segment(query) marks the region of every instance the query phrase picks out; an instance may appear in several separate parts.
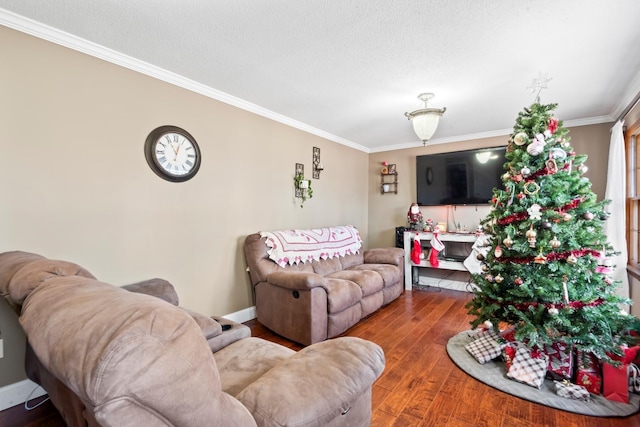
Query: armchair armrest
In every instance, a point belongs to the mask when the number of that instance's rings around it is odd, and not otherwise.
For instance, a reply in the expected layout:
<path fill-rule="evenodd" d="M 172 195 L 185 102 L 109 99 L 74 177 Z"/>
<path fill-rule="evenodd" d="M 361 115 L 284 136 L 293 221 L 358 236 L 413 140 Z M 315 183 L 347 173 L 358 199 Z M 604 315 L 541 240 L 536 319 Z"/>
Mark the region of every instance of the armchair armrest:
<path fill-rule="evenodd" d="M 317 287 L 321 287 L 326 288 L 326 279 L 322 276 L 315 273 L 305 272 L 286 272 L 280 271 L 269 274 L 266 279 L 268 283 L 281 287 L 294 290 L 307 289 L 311 289 Z"/>
<path fill-rule="evenodd" d="M 179 304 L 179 298 L 173 285 L 169 281 L 159 278 L 155 278 L 123 286 L 121 287 L 131 292 L 140 293 L 156 297 L 166 301 L 173 305 L 178 306 Z"/>
<path fill-rule="evenodd" d="M 241 391 L 236 397 L 246 406 L 256 419 L 258 425 L 303 425 L 307 427 L 328 425 L 331 421 L 349 411 L 352 403 L 369 390 L 374 381 L 378 378 L 384 369 L 385 361 L 383 350 L 376 343 L 353 337 L 342 337 L 314 344 L 303 349 L 270 370 L 264 375 Z"/>
<path fill-rule="evenodd" d="M 364 263 L 369 264 L 390 264 L 398 266 L 403 266 L 404 249 L 393 247 L 388 247 L 386 248 L 375 248 L 364 251 Z"/>

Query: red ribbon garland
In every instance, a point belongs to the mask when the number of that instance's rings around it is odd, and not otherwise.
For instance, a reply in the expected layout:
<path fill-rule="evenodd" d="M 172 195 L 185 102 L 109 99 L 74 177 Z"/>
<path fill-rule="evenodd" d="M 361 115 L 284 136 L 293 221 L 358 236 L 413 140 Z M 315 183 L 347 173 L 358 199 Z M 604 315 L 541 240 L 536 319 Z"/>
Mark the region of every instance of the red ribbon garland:
<path fill-rule="evenodd" d="M 557 171 L 561 171 L 568 170 L 570 167 L 570 163 L 566 162 L 563 167 L 554 172 L 551 172 L 546 166 L 530 175 L 527 179 L 534 179 L 541 176 L 546 175 L 557 173 Z"/>
<path fill-rule="evenodd" d="M 501 225 L 506 225 L 512 223 L 516 221 L 520 221 L 526 219 L 529 215 L 527 211 L 523 211 L 498 219 L 497 223 Z M 582 198 L 577 198 L 562 207 L 554 209 L 554 211 L 559 212 L 564 212 L 564 211 L 577 208 L 582 201 Z M 546 208 L 541 209 L 546 211 Z"/>
<path fill-rule="evenodd" d="M 523 311 L 531 307 L 537 307 L 541 305 L 545 306 L 548 309 L 553 308 L 560 309 L 569 308 L 576 309 L 580 309 L 586 307 L 595 307 L 600 305 L 604 303 L 604 300 L 602 298 L 598 298 L 590 302 L 576 301 L 572 301 L 568 303 L 547 303 L 531 302 L 527 302 L 512 304 L 516 309 Z M 489 300 L 490 303 L 496 303 L 502 305 L 497 301 L 493 300 Z"/>
<path fill-rule="evenodd" d="M 596 257 L 600 256 L 600 252 L 598 250 L 590 249 L 581 249 L 561 253 L 553 252 L 549 253 L 546 257 L 546 261 L 551 261 L 562 260 L 567 258 L 572 255 L 575 257 L 581 257 L 587 255 L 592 255 Z M 526 264 L 534 261 L 535 257 L 501 257 L 496 259 L 496 261 L 503 262 L 512 262 L 518 264 Z"/>

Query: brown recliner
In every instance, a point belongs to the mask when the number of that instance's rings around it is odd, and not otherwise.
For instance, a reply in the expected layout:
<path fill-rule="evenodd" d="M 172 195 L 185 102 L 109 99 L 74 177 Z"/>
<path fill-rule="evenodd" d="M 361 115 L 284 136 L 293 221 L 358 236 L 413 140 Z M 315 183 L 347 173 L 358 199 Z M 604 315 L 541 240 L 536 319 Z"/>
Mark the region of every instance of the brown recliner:
<path fill-rule="evenodd" d="M 0 253 L 0 292 L 19 313 L 19 320 L 28 338 L 27 370 L 32 379 L 44 386 L 69 426 L 264 426 L 289 425 L 310 426 L 369 425 L 371 413 L 371 385 L 384 369 L 384 354 L 377 344 L 356 338 L 336 339 L 306 348 L 297 353 L 280 345 L 252 337 L 236 340 L 213 353 L 200 325 L 188 312 L 160 298 L 133 292 L 98 281 L 87 270 L 73 263 L 52 260 L 24 252 Z"/>
<path fill-rule="evenodd" d="M 271 330 L 293 341 L 307 345 L 338 336 L 367 316 L 400 296 L 404 285 L 404 250 L 399 248 L 375 248 L 344 256 L 317 260 L 283 267 L 270 259 L 265 237 L 258 233 L 253 233 L 245 238 L 244 251 L 251 282 L 254 288 L 257 320 Z"/>

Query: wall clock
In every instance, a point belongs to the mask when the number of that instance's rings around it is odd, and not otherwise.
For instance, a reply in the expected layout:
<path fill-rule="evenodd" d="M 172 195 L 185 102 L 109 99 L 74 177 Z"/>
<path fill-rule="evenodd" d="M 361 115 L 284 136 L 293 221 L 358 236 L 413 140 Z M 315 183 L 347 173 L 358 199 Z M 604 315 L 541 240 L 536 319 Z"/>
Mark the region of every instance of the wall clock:
<path fill-rule="evenodd" d="M 199 147 L 194 137 L 185 130 L 175 126 L 162 126 L 151 131 L 146 140 L 144 149 L 146 161 L 154 172 L 163 179 L 173 182 L 181 182 L 189 180 L 198 172 L 201 161 L 201 156 Z"/>

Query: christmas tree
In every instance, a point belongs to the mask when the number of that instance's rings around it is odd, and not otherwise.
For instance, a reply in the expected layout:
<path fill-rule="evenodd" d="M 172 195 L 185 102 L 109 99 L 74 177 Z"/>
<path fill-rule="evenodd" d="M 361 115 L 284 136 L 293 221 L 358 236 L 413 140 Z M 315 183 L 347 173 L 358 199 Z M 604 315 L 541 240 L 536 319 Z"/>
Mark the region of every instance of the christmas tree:
<path fill-rule="evenodd" d="M 630 304 L 629 300 L 616 296 L 615 289 L 618 283 L 609 278 L 613 268 L 610 257 L 616 254 L 603 231 L 603 221 L 607 220 L 606 201 L 599 201 L 592 191 L 589 179 L 585 177 L 587 156 L 576 154 L 570 143 L 569 132 L 553 114 L 556 104 L 544 105 L 537 102 L 519 113 L 508 144 L 501 189 L 494 189 L 490 213 L 482 222 L 483 230 L 489 237 L 489 247 L 482 266 L 482 273 L 472 276 L 478 288 L 467 307 L 475 319 L 472 323 L 473 329 L 488 320 L 495 327 L 506 324 L 515 327 L 515 338 L 533 348 L 561 341 L 581 351 L 592 353 L 600 360 L 611 361 L 610 354 L 622 354 L 620 346 L 632 340 L 628 332 L 637 326 L 638 319 L 621 310 L 620 304 Z"/>

